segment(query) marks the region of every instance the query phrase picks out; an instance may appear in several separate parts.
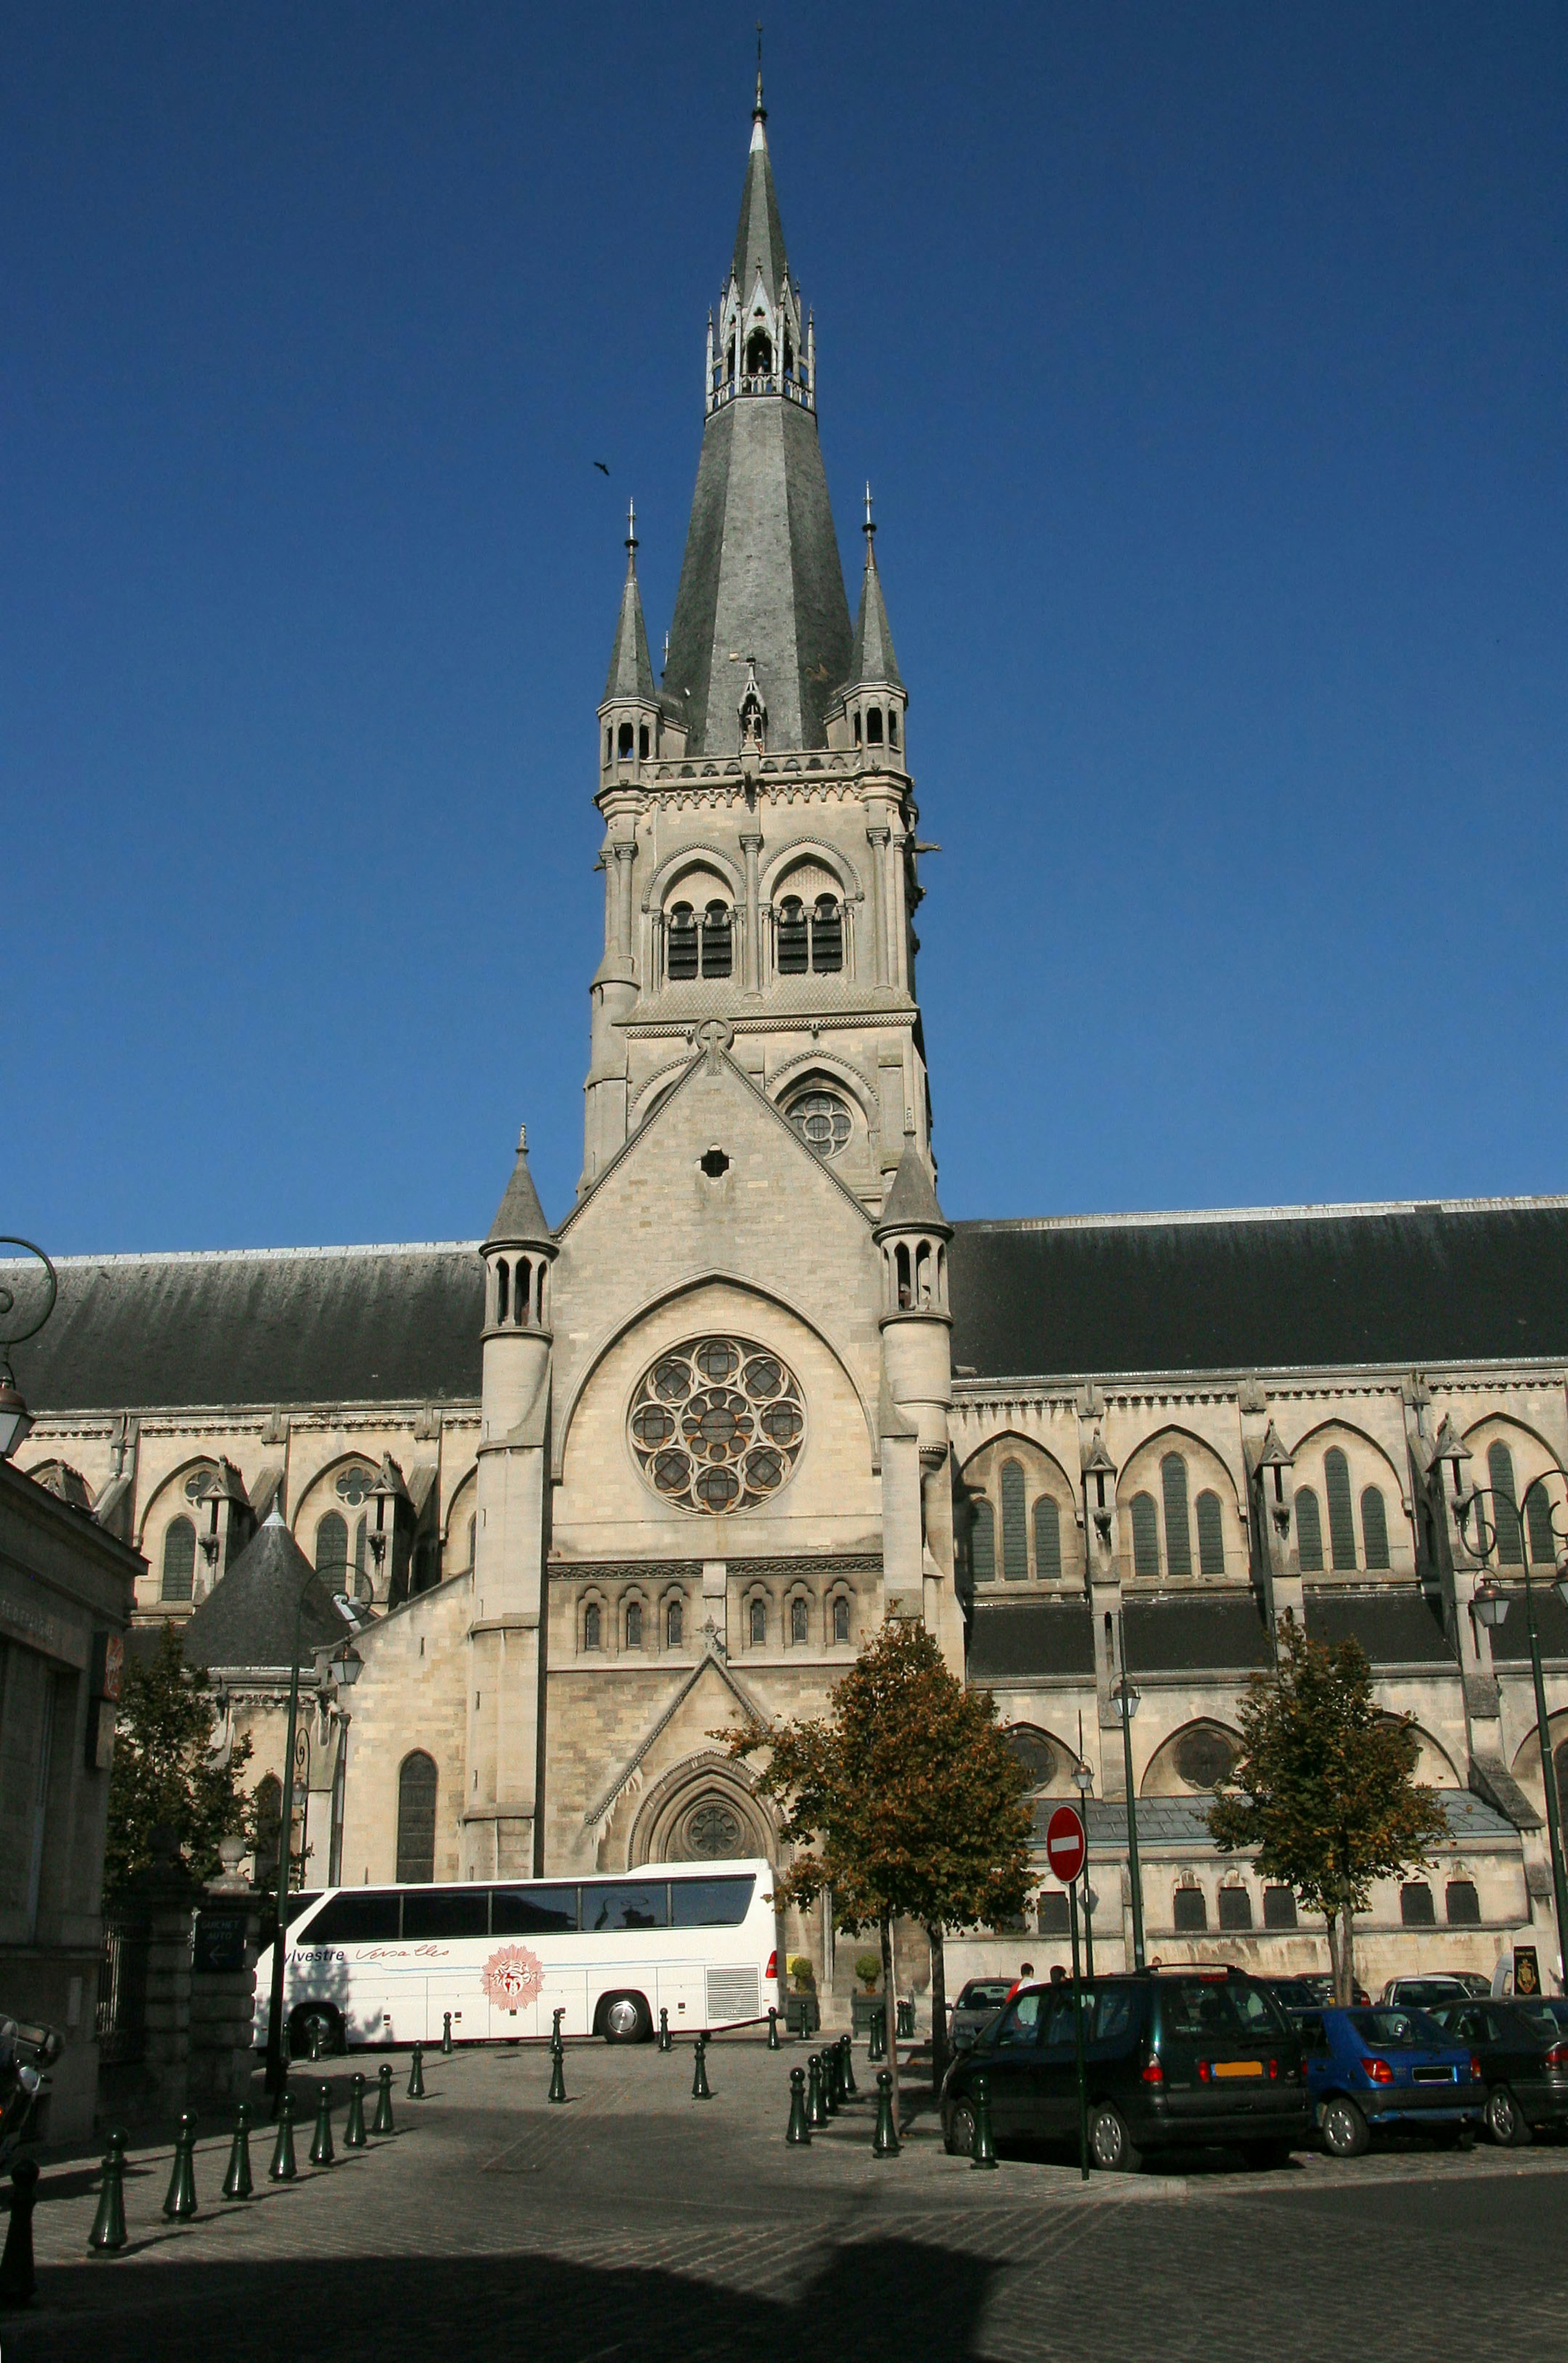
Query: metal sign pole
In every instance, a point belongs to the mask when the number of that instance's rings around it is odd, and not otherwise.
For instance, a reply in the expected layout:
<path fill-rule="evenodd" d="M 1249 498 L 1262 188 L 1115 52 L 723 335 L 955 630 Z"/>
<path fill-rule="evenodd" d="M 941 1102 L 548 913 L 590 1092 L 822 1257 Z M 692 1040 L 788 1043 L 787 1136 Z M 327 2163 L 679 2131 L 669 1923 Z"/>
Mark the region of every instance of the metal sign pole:
<path fill-rule="evenodd" d="M 1080 1983 L 1079 1935 L 1076 1885 L 1073 1881 L 1068 1885 L 1072 1945 L 1073 2010 L 1076 2061 L 1077 2100 L 1081 2178 L 1086 2181 L 1089 2178 L 1086 2097 L 1086 2075 L 1083 2015 L 1084 1999 Z"/>

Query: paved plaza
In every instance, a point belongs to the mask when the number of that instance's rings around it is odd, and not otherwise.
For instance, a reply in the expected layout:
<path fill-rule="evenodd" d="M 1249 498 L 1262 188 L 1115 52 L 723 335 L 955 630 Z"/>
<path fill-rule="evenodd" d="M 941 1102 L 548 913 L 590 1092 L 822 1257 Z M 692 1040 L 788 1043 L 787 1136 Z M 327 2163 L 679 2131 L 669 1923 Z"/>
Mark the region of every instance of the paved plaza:
<path fill-rule="evenodd" d="M 349 2070 L 332 2063 L 338 2162 L 327 2171 L 306 2166 L 315 2077 L 297 2072 L 299 2181 L 266 2183 L 270 2134 L 253 2143 L 258 2197 L 240 2205 L 220 2200 L 228 2132 L 207 2130 L 196 2147 L 197 2218 L 175 2226 L 161 2218 L 172 2143 L 131 2142 L 125 2191 L 129 2246 L 117 2258 L 86 2258 L 98 2176 L 94 2158 L 45 2159 L 35 2221 L 39 2301 L 0 2326 L 4 2363 L 181 2363 L 184 2357 L 410 2358 L 528 2348 L 559 2363 L 884 2353 L 902 2363 L 956 2363 L 956 2358 L 1209 2357 L 1218 2344 L 1242 2354 L 1542 2358 L 1568 2352 L 1568 2146 L 1440 2155 L 1412 2144 L 1345 2166 L 1314 2156 L 1262 2174 L 1216 2153 L 1129 2178 L 1081 2179 L 1062 2154 L 1006 2155 L 995 2174 L 945 2157 L 929 2101 L 896 2160 L 872 2158 L 873 2105 L 862 2097 L 802 2150 L 784 2146 L 789 2070 L 804 2055 L 747 2036 L 717 2040 L 709 2051 L 711 2101 L 691 2099 L 692 2051 L 569 2047 L 567 2106 L 548 2106 L 549 2056 L 532 2046 L 431 2056 L 424 2103 L 404 2102 L 407 2055 L 396 2056 L 397 2133 L 357 2155 L 340 2147 Z"/>

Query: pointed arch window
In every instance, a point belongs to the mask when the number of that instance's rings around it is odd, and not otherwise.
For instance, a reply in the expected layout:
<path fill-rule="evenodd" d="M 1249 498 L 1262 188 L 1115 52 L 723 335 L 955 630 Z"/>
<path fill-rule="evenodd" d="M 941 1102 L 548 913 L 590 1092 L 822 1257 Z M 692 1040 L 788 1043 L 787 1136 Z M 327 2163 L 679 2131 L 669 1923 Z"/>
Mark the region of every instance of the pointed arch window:
<path fill-rule="evenodd" d="M 1387 1570 L 1390 1565 L 1389 1545 L 1385 1501 L 1381 1491 L 1374 1486 L 1363 1490 L 1361 1500 L 1364 1563 L 1367 1570 Z"/>
<path fill-rule="evenodd" d="M 498 1259 L 495 1266 L 496 1281 L 496 1302 L 495 1319 L 497 1326 L 504 1326 L 508 1318 L 509 1285 L 509 1269 L 506 1259 Z"/>
<path fill-rule="evenodd" d="M 583 1638 L 584 1651 L 598 1650 L 601 1647 L 602 1620 L 600 1608 L 597 1603 L 590 1603 L 584 1608 Z"/>
<path fill-rule="evenodd" d="M 1531 1562 L 1551 1566 L 1557 1558 L 1554 1539 L 1551 1502 L 1545 1485 L 1537 1483 L 1527 1493 L 1525 1505 Z"/>
<path fill-rule="evenodd" d="M 753 1598 L 749 1606 L 749 1642 L 751 1647 L 763 1647 L 766 1641 L 766 1605 L 762 1598 Z"/>
<path fill-rule="evenodd" d="M 1062 1577 L 1061 1517 L 1058 1503 L 1051 1496 L 1041 1496 L 1034 1503 L 1033 1513 L 1036 1570 L 1037 1581 L 1058 1581 Z"/>
<path fill-rule="evenodd" d="M 195 1528 L 191 1519 L 183 1515 L 172 1520 L 165 1532 L 161 1566 L 161 1598 L 165 1603 L 188 1603 L 193 1599 L 195 1548 Z"/>
<path fill-rule="evenodd" d="M 1347 1457 L 1339 1447 L 1331 1447 L 1325 1455 L 1325 1481 L 1329 1514 L 1331 1563 L 1334 1570 L 1353 1570 L 1357 1564 L 1351 1492 Z"/>
<path fill-rule="evenodd" d="M 883 742 L 883 717 L 881 707 L 873 705 L 866 710 L 866 741 L 868 745 L 880 746 Z"/>
<path fill-rule="evenodd" d="M 847 1644 L 850 1639 L 850 1603 L 848 1597 L 840 1594 L 835 1598 L 832 1606 L 832 1625 L 834 1644 Z"/>
<path fill-rule="evenodd" d="M 1187 1466 L 1182 1454 L 1171 1451 L 1162 1458 L 1161 1474 L 1164 1513 L 1167 1570 L 1173 1578 L 1192 1575 L 1191 1539 L 1188 1509 Z"/>
<path fill-rule="evenodd" d="M 627 1607 L 625 1623 L 626 1643 L 628 1649 L 640 1649 L 642 1646 L 642 1608 L 639 1603 L 633 1601 Z"/>
<path fill-rule="evenodd" d="M 806 1597 L 797 1595 L 790 1603 L 790 1637 L 793 1645 L 804 1645 L 808 1639 L 808 1605 Z"/>
<path fill-rule="evenodd" d="M 318 1522 L 316 1531 L 316 1570 L 330 1592 L 346 1592 L 349 1548 L 347 1522 L 339 1513 L 329 1510 Z"/>
<path fill-rule="evenodd" d="M 990 1583 L 995 1581 L 995 1517 L 993 1506 L 988 1499 L 982 1497 L 973 1502 L 972 1507 L 971 1552 L 973 1580 L 977 1583 Z"/>
<path fill-rule="evenodd" d="M 1133 1496 L 1130 1505 L 1133 1548 L 1133 1570 L 1136 1578 L 1158 1579 L 1161 1571 L 1160 1559 L 1158 1514 L 1153 1497 L 1145 1491 Z"/>
<path fill-rule="evenodd" d="M 1003 1463 L 1000 1475 L 1003 1547 L 1003 1575 L 1006 1581 L 1027 1581 L 1029 1576 L 1026 1484 L 1023 1468 L 1017 1460 L 1010 1459 Z"/>
<path fill-rule="evenodd" d="M 1309 1486 L 1296 1488 L 1295 1502 L 1300 1569 L 1305 1573 L 1322 1572 L 1324 1568 L 1323 1547 L 1320 1508 L 1316 1492 Z"/>
<path fill-rule="evenodd" d="M 435 1849 L 438 1773 L 434 1759 L 423 1751 L 416 1750 L 404 1759 L 398 1777 L 397 1840 L 396 1877 L 399 1883 L 422 1883 L 433 1880 Z"/>
<path fill-rule="evenodd" d="M 1497 1440 L 1488 1448 L 1487 1462 L 1490 1483 L 1494 1493 L 1493 1513 L 1496 1533 L 1496 1548 L 1499 1565 L 1520 1566 L 1523 1562 L 1523 1545 L 1511 1452 L 1506 1444 Z"/>
<path fill-rule="evenodd" d="M 1221 1504 L 1218 1495 L 1207 1488 L 1197 1495 L 1195 1505 L 1200 1573 L 1205 1576 L 1223 1576 L 1225 1569 L 1224 1532 Z"/>
<path fill-rule="evenodd" d="M 673 1599 L 667 1603 L 665 1627 L 666 1646 L 672 1649 L 683 1647 L 684 1628 L 683 1603 L 677 1599 Z"/>

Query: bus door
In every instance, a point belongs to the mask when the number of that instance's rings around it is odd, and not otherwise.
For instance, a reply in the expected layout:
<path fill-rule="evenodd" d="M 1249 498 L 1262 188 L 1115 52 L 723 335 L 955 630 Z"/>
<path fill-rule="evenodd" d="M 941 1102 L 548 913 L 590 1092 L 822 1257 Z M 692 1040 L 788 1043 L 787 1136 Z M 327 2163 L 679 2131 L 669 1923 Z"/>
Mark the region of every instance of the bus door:
<path fill-rule="evenodd" d="M 484 1971 L 488 2032 L 493 2038 L 549 2037 L 556 2007 L 564 2008 L 563 2031 L 569 2035 L 587 2032 L 586 1981 L 581 1958 L 577 1886 L 531 1884 L 492 1888 L 490 1934 Z"/>
<path fill-rule="evenodd" d="M 487 1889 L 477 1887 L 405 1888 L 403 1901 L 403 1941 L 414 1969 L 423 1970 L 423 2028 L 397 2026 L 398 2040 L 412 2040 L 417 2034 L 428 2043 L 441 2039 L 445 2015 L 450 2013 L 453 2041 L 483 2039 L 489 2034 L 488 2013 L 482 1978 L 488 1940 L 489 1901 Z"/>

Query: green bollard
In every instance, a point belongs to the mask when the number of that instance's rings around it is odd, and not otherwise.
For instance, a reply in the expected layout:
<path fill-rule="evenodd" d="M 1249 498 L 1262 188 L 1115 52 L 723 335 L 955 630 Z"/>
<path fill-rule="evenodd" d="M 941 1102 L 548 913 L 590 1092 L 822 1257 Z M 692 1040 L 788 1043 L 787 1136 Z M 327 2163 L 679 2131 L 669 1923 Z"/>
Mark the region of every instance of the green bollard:
<path fill-rule="evenodd" d="M 268 2179 L 277 2181 L 294 2180 L 297 2176 L 294 2133 L 294 2095 L 285 2086 L 279 2103 L 278 2127 L 272 2157 L 268 2170 Z"/>
<path fill-rule="evenodd" d="M 450 2057 L 453 2050 L 451 2030 L 452 2015 L 450 2012 L 445 2012 L 443 2015 L 443 2032 L 441 2043 L 442 2057 Z"/>
<path fill-rule="evenodd" d="M 673 2037 L 670 2031 L 668 2008 L 662 2006 L 660 2012 L 660 2024 L 657 2047 L 661 2053 L 669 2053 L 673 2047 Z"/>
<path fill-rule="evenodd" d="M 812 2137 L 807 2117 L 805 2093 L 806 2073 L 796 2067 L 789 2071 L 791 2090 L 790 2105 L 785 2140 L 789 2146 L 808 2146 Z"/>
<path fill-rule="evenodd" d="M 551 2041 L 552 2047 L 558 2049 L 562 2048 L 563 2042 L 562 2023 L 566 2014 L 565 2006 L 558 2006 L 552 2009 L 552 2025 Z"/>
<path fill-rule="evenodd" d="M 364 2119 L 364 2099 L 366 2080 L 362 2074 L 356 2073 L 351 2080 L 350 2097 L 343 2141 L 345 2149 L 357 2149 L 366 2147 L 368 2139 Z"/>
<path fill-rule="evenodd" d="M 550 2080 L 547 2099 L 550 2103 L 565 2103 L 568 2099 L 563 2072 L 563 2048 L 552 2043 L 550 2054 L 551 2061 Z"/>
<path fill-rule="evenodd" d="M 121 2131 L 111 2131 L 107 2137 L 106 2153 L 103 2162 L 101 2191 L 98 2205 L 88 2240 L 88 2252 L 113 2254 L 124 2249 L 128 2241 L 123 2199 L 126 2135 Z"/>
<path fill-rule="evenodd" d="M 974 2084 L 974 2126 L 971 2153 L 971 2163 L 973 2168 L 995 2169 L 997 2161 L 993 2135 L 987 2078 L 982 2070 L 976 2074 Z"/>
<path fill-rule="evenodd" d="M 32 2221 L 39 2169 L 34 2158 L 23 2155 L 11 2168 L 12 2201 L 3 2253 L 0 2257 L 0 2307 L 19 2307 L 30 2303 L 37 2288 L 33 2244 Z"/>
<path fill-rule="evenodd" d="M 182 2115 L 175 2141 L 172 2174 L 162 2210 L 166 2220 L 186 2220 L 195 2215 L 197 2208 L 194 2172 L 194 2150 L 196 2119 L 188 2112 Z"/>
<path fill-rule="evenodd" d="M 392 2135 L 395 2130 L 393 2114 L 392 2093 L 393 2072 L 390 2064 L 384 2062 L 378 2072 L 379 2093 L 375 2115 L 371 2127 L 372 2135 L 378 2137 Z"/>
<path fill-rule="evenodd" d="M 708 2082 L 706 2067 L 706 2050 L 710 2038 L 707 2031 L 698 2034 L 695 2046 L 692 2097 L 695 2100 L 706 2100 L 713 2097 Z"/>
<path fill-rule="evenodd" d="M 324 2032 L 322 2020 L 318 2014 L 313 2015 L 309 2023 L 308 2047 L 308 2059 L 313 2064 L 318 2064 L 324 2055 Z"/>
<path fill-rule="evenodd" d="M 824 2128 L 828 2123 L 828 2113 L 824 2103 L 822 2062 L 819 2055 L 813 2054 L 808 2062 L 806 2113 L 808 2124 L 813 2131 Z"/>
<path fill-rule="evenodd" d="M 860 2097 L 853 2072 L 851 2038 L 847 2033 L 841 2039 L 842 2059 L 842 2095 L 847 2100 L 855 2100 Z"/>
<path fill-rule="evenodd" d="M 778 2014 L 776 2006 L 770 2006 L 768 2012 L 768 2029 L 767 2047 L 770 2051 L 776 2052 L 781 2048 L 778 2028 Z"/>
<path fill-rule="evenodd" d="M 406 2096 L 411 2101 L 418 2101 L 427 2098 L 422 2068 L 422 2046 L 417 2042 L 413 2045 L 410 2072 Z"/>
<path fill-rule="evenodd" d="M 898 2156 L 900 2147 L 894 2117 L 891 2072 L 883 2069 L 877 2075 L 877 2121 L 872 2153 L 878 2159 Z"/>
<path fill-rule="evenodd" d="M 823 2102 L 826 2115 L 829 2120 L 839 2113 L 841 2104 L 839 2079 L 840 2055 L 838 2045 L 834 2041 L 821 2054 Z"/>
<path fill-rule="evenodd" d="M 885 2059 L 885 2025 L 884 2013 L 879 2011 L 872 2016 L 869 2033 L 868 2050 L 868 2063 L 873 2065 Z"/>
<path fill-rule="evenodd" d="M 254 2194 L 250 2150 L 250 2107 L 249 2103 L 241 2102 L 239 2107 L 229 2159 L 222 2188 L 222 2196 L 227 2201 L 248 2200 Z"/>
<path fill-rule="evenodd" d="M 331 2096 L 329 2084 L 324 2081 L 318 2084 L 317 2115 L 309 2162 L 317 2169 L 328 2169 L 335 2163 L 335 2154 L 331 2125 Z"/>

